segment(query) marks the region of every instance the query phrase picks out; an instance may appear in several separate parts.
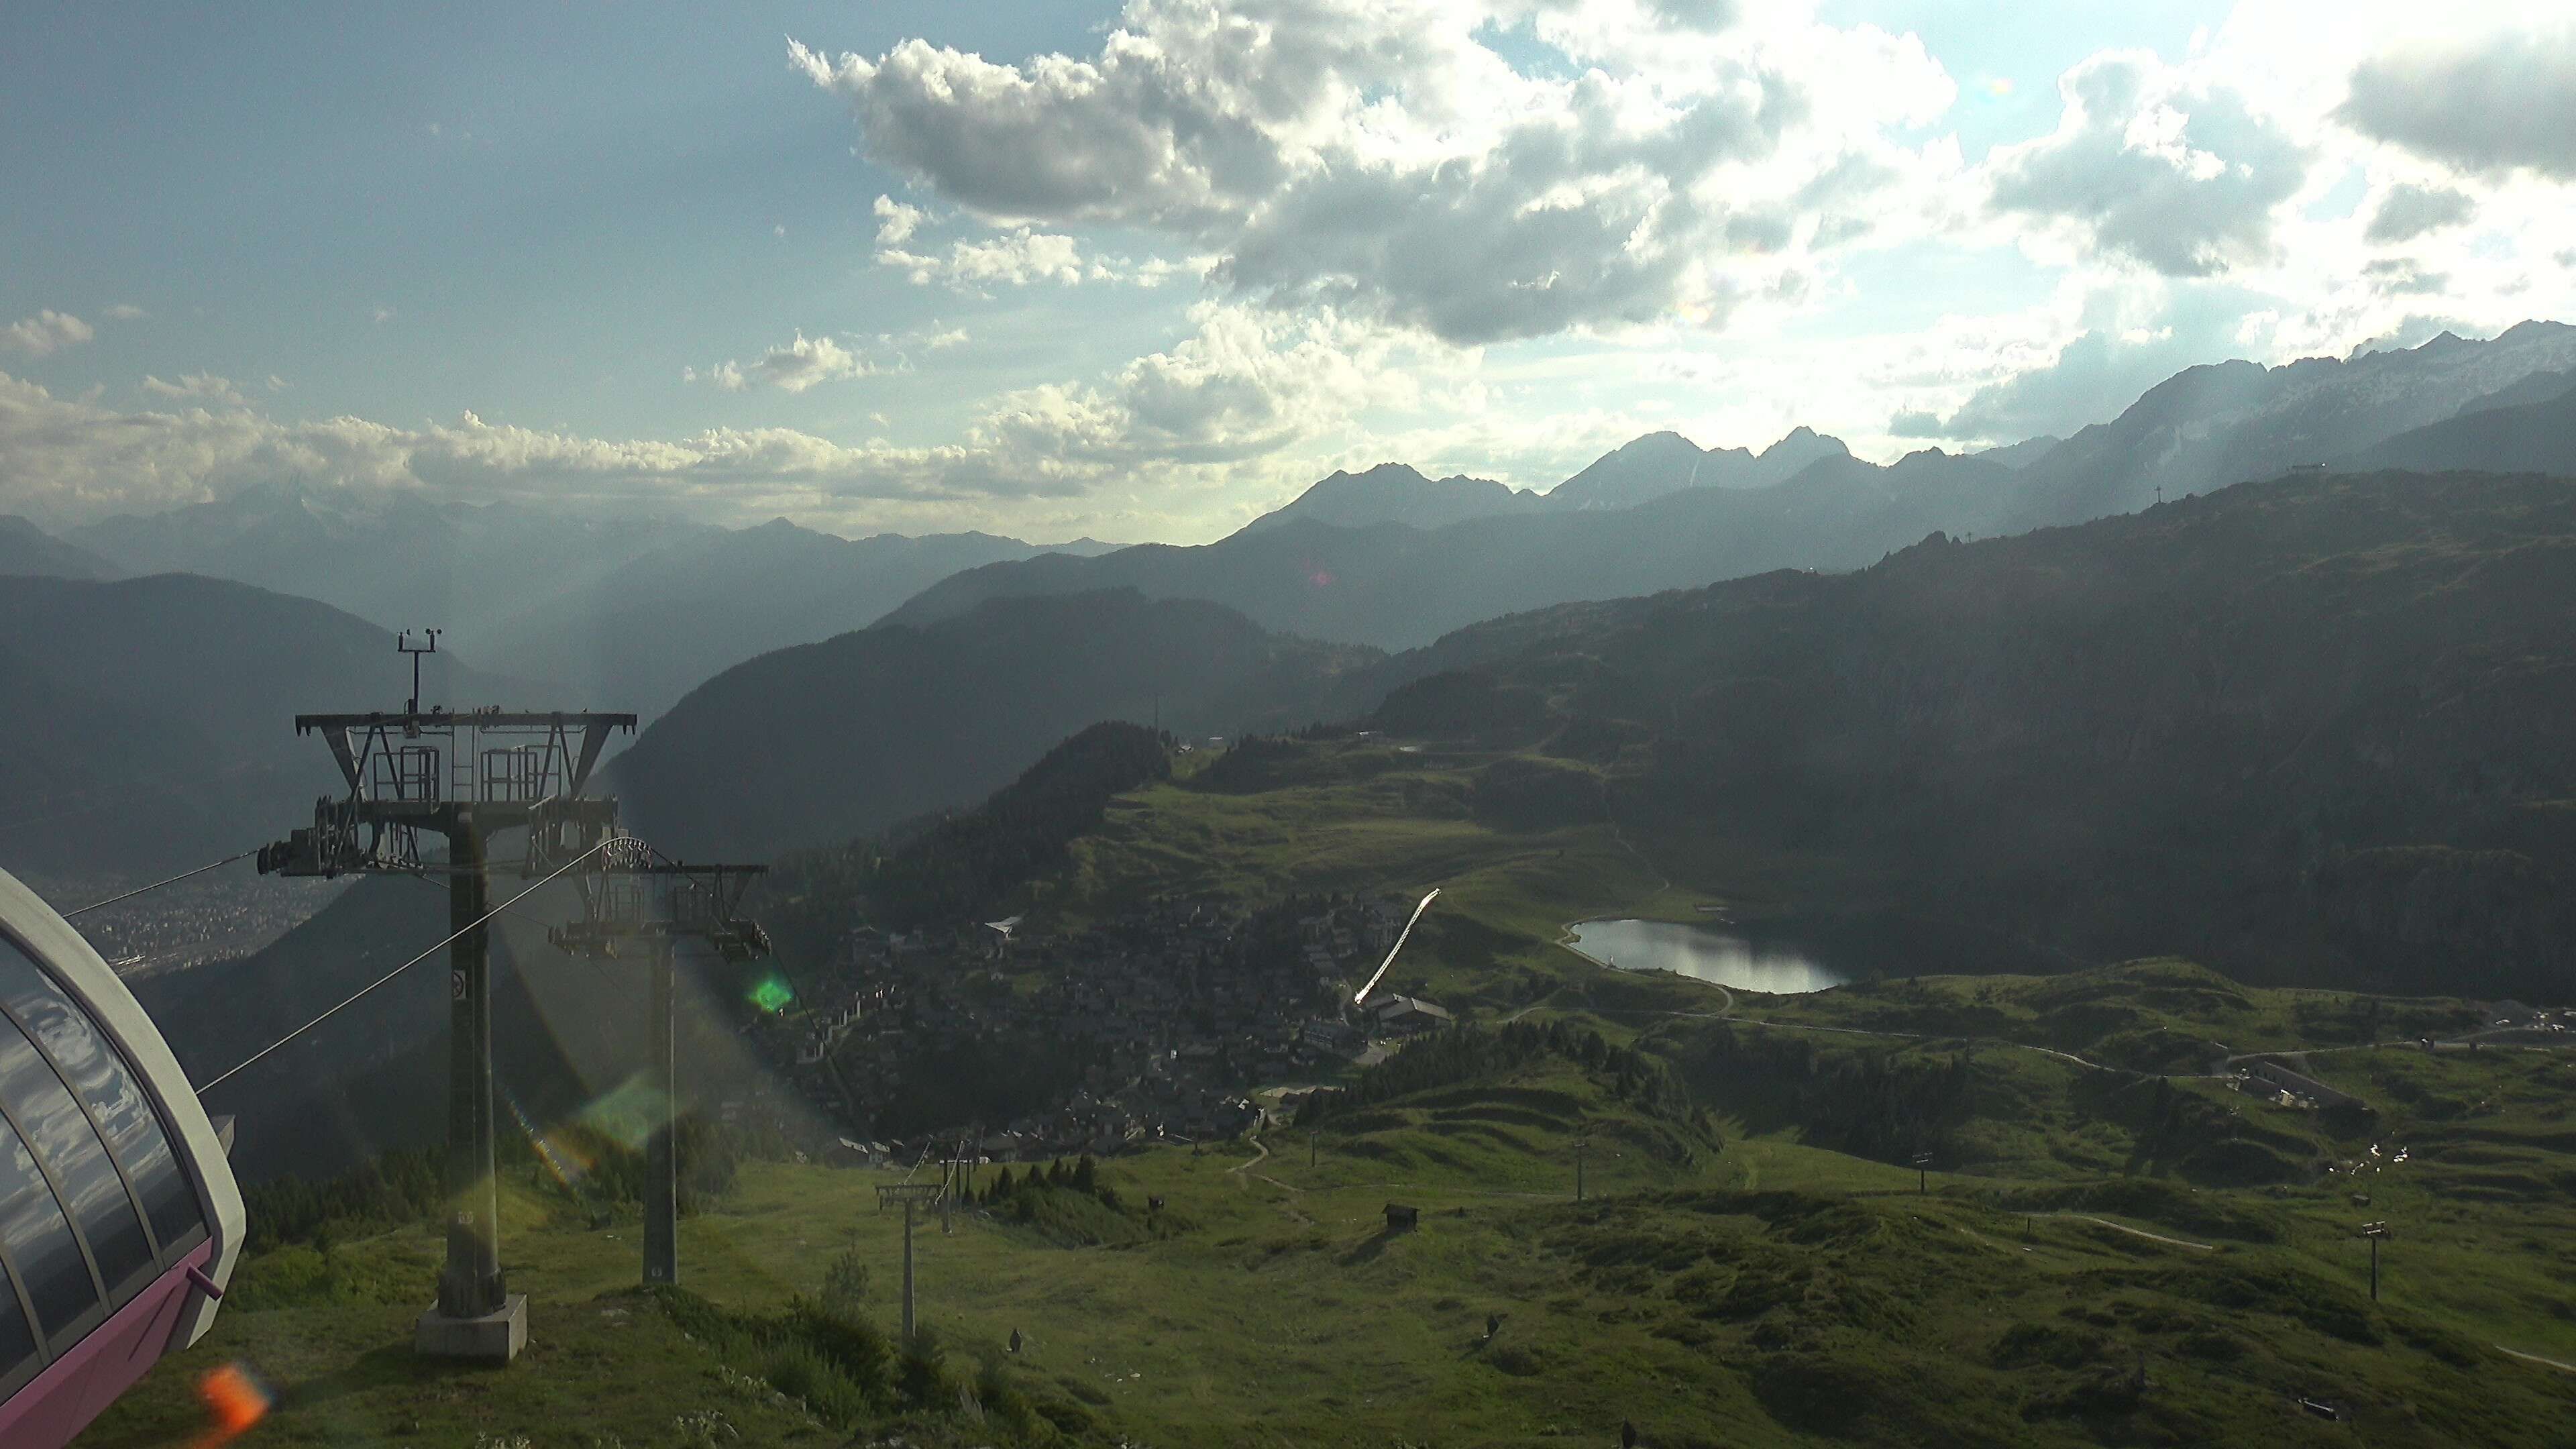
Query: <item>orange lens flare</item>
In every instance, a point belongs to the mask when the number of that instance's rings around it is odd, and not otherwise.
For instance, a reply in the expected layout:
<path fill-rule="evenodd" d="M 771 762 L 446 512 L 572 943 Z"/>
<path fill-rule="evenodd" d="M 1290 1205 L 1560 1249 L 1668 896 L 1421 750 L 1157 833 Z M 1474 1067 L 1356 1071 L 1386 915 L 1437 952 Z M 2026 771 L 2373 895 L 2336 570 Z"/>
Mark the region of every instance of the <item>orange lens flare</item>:
<path fill-rule="evenodd" d="M 199 1398 L 208 1406 L 214 1425 L 193 1443 L 192 1449 L 214 1449 L 235 1439 L 262 1420 L 273 1404 L 273 1396 L 265 1384 L 249 1369 L 236 1361 L 209 1372 L 199 1384 Z"/>

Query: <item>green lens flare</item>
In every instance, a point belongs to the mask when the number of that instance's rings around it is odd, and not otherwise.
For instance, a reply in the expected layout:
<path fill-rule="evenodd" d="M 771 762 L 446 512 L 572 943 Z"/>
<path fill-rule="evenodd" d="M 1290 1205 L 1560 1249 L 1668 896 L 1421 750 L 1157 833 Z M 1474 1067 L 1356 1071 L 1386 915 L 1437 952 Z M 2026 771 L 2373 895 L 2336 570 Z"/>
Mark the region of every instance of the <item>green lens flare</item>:
<path fill-rule="evenodd" d="M 773 974 L 761 980 L 749 993 L 749 1000 L 763 1012 L 775 1013 L 785 1008 L 794 998 L 794 992 L 781 977 Z"/>

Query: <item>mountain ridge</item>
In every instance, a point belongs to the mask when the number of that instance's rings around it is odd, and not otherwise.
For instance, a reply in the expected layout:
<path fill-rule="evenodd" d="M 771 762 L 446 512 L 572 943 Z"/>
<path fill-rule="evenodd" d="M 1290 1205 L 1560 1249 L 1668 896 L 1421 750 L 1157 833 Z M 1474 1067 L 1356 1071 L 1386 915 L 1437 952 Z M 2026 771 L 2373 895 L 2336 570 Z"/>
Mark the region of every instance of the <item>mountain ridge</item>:
<path fill-rule="evenodd" d="M 673 848 L 750 859 L 801 846 L 835 845 L 924 813 L 969 805 L 1004 785 L 1049 747 L 1099 720 L 1153 721 L 1183 737 L 1281 727 L 1360 707 L 1340 683 L 1380 658 L 1376 651 L 1268 632 L 1233 610 L 1198 599 L 1151 600 L 1129 589 L 988 602 L 965 615 L 919 627 L 891 623 L 765 654 L 721 673 L 693 691 L 604 769 L 641 833 Z"/>
<path fill-rule="evenodd" d="M 33 522 L 19 515 L 0 515 L 0 575 L 37 575 L 92 580 L 111 578 L 116 571 L 104 559 L 88 550 L 58 538 L 38 528 Z"/>
<path fill-rule="evenodd" d="M 318 742 L 295 736 L 296 712 L 397 707 L 409 682 L 390 631 L 319 602 L 201 575 L 162 574 L 111 582 L 0 575 L 0 854 L 14 871 L 191 866 L 282 832 L 317 794 L 342 792 L 337 772 Z M 424 695 L 453 705 L 529 704 L 527 683 L 484 672 L 445 650 L 424 659 Z"/>
<path fill-rule="evenodd" d="M 734 530 L 652 516 L 589 519 L 508 502 L 474 505 L 407 496 L 372 501 L 343 490 L 280 481 L 160 514 L 122 515 L 73 531 L 73 538 L 125 573 L 190 572 L 310 597 L 391 629 L 435 625 L 494 669 L 542 678 L 574 701 L 653 716 L 720 669 L 763 652 L 865 626 L 948 573 L 985 562 L 1040 556 L 1039 546 L 981 531 L 916 537 L 888 532 L 851 540 L 780 520 Z M 1077 539 L 1056 548 L 1091 553 L 1107 546 Z"/>

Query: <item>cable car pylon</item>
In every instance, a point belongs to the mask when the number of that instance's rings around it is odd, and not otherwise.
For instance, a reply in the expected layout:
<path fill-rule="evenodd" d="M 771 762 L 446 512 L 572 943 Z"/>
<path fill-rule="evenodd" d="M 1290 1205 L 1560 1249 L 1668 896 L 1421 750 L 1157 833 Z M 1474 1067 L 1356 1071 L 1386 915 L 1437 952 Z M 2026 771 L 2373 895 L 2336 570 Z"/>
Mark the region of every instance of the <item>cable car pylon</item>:
<path fill-rule="evenodd" d="M 642 954 L 649 970 L 648 1085 L 654 1116 L 648 1144 L 642 1283 L 650 1287 L 678 1284 L 678 1086 L 676 1041 L 677 943 L 696 941 L 735 962 L 771 954 L 766 932 L 739 912 L 743 894 L 764 864 L 690 864 L 666 860 L 639 841 L 627 836 L 613 841 L 577 879 L 585 909 L 581 920 L 549 929 L 549 940 L 564 952 L 614 960 Z"/>
<path fill-rule="evenodd" d="M 422 709 L 419 680 L 421 656 L 437 652 L 437 635 L 426 630 L 420 644 L 407 632 L 396 641 L 413 672 L 413 694 L 402 711 L 296 716 L 297 734 L 320 734 L 340 771 L 347 793 L 317 800 L 312 824 L 257 852 L 261 874 L 330 878 L 348 874 L 446 875 L 450 898 L 450 1057 L 446 1245 L 435 1305 L 416 1322 L 415 1347 L 426 1356 L 509 1362 L 527 1343 L 526 1296 L 509 1292 L 499 1262 L 487 881 L 495 869 L 514 866 L 523 879 L 542 880 L 583 867 L 584 922 L 552 934 L 565 949 L 600 949 L 636 937 L 663 940 L 656 976 L 654 1069 L 667 1103 L 654 1151 L 656 1204 L 648 1204 L 648 1256 L 659 1243 L 663 1272 L 676 1278 L 676 1155 L 670 1142 L 673 1030 L 667 929 L 627 929 L 613 911 L 601 914 L 606 882 L 669 874 L 721 911 L 671 914 L 703 926 L 692 932 L 728 954 L 767 950 L 766 937 L 734 909 L 754 867 L 664 868 L 620 831 L 618 801 L 587 793 L 592 773 L 611 735 L 637 727 L 634 713 Z M 423 859 L 422 835 L 444 837 L 444 861 Z M 516 854 L 494 848 L 504 834 L 519 837 Z"/>

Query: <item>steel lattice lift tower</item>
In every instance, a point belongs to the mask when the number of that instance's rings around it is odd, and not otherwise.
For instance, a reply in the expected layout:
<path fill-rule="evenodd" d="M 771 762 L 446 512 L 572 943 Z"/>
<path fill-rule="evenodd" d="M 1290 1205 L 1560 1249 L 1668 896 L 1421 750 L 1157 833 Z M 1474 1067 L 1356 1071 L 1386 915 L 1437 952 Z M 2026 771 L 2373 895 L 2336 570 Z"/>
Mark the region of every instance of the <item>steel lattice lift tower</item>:
<path fill-rule="evenodd" d="M 414 693 L 402 712 L 297 715 L 296 732 L 323 736 L 347 786 L 346 797 L 317 800 L 313 825 L 259 851 L 259 871 L 295 877 L 390 873 L 447 876 L 450 902 L 450 1055 L 446 1255 L 436 1305 L 418 1321 L 415 1346 L 424 1354 L 504 1362 L 515 1356 L 526 1340 L 525 1297 L 509 1293 L 499 1264 L 492 1068 L 488 880 L 495 864 L 513 866 L 527 879 L 563 874 L 617 837 L 617 801 L 585 794 L 592 771 L 612 733 L 636 728 L 634 713 L 421 710 L 418 695 L 419 656 L 437 650 L 435 633 L 419 646 L 405 633 L 397 648 L 413 657 Z M 492 859 L 494 837 L 516 831 L 525 843 L 515 858 Z M 419 844 L 423 834 L 445 838 L 445 861 L 424 859 Z"/>
<path fill-rule="evenodd" d="M 916 1334 L 914 1255 L 913 1239 L 916 1208 L 923 1204 L 939 1205 L 947 1200 L 952 1183 L 944 1181 L 938 1183 L 903 1183 L 877 1186 L 877 1191 L 880 1212 L 891 1202 L 903 1208 L 903 1276 L 901 1329 L 904 1340 L 909 1343 Z"/>
<path fill-rule="evenodd" d="M 565 952 L 615 960 L 638 950 L 648 959 L 650 976 L 649 1081 L 655 1117 L 648 1141 L 643 1278 L 645 1285 L 676 1285 L 679 1279 L 677 1239 L 679 1162 L 677 1141 L 676 950 L 681 939 L 700 941 L 726 959 L 738 961 L 769 954 L 771 945 L 760 927 L 740 914 L 741 896 L 765 865 L 693 865 L 661 860 L 640 841 L 627 837 L 611 842 L 594 867 L 578 876 L 585 910 L 582 921 L 549 929 L 549 941 Z"/>

